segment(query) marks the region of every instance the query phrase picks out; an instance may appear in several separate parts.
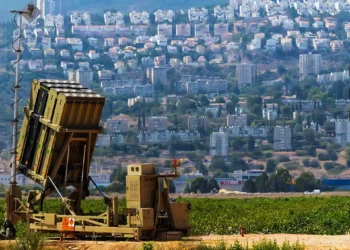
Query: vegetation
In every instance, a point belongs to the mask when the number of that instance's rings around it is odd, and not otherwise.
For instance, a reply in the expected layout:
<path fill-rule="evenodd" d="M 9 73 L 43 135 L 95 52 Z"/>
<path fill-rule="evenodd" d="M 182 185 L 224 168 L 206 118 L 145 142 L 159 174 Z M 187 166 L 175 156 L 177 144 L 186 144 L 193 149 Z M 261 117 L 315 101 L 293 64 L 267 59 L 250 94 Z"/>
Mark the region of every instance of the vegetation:
<path fill-rule="evenodd" d="M 186 199 L 180 198 L 180 200 L 185 200 L 191 203 L 190 219 L 191 231 L 191 235 L 216 234 L 238 234 L 243 224 L 246 229 L 246 233 L 266 233 L 264 234 L 277 233 L 310 234 L 326 234 L 330 235 L 345 234 L 350 231 L 350 226 L 348 222 L 350 217 L 350 202 L 347 197 L 298 197 L 296 198 L 278 198 L 274 199 L 270 198 L 228 199 Z M 97 214 L 105 211 L 106 207 L 103 200 L 90 199 L 82 202 L 83 213 Z M 44 211 L 54 213 L 60 212 L 60 202 L 57 198 L 44 201 Z M 4 200 L 0 200 L 0 219 L 3 220 Z M 125 199 L 120 199 L 119 205 L 120 214 L 125 206 Z M 4 222 L 0 220 L 0 224 Z"/>

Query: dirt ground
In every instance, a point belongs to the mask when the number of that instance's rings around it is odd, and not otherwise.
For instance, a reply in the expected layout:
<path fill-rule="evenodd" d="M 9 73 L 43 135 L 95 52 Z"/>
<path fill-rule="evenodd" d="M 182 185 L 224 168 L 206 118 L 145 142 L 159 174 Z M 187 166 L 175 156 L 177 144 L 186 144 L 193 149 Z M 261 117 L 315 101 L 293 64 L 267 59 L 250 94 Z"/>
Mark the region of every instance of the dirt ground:
<path fill-rule="evenodd" d="M 244 246 L 266 239 L 272 241 L 276 240 L 279 245 L 286 241 L 293 243 L 299 242 L 300 244 L 304 244 L 307 250 L 350 250 L 350 235 L 338 235 L 334 236 L 320 235 L 275 234 L 265 235 L 251 234 L 243 237 L 239 235 L 222 236 L 214 235 L 186 238 L 182 241 L 158 242 L 153 243 L 156 250 L 179 250 L 186 249 L 197 246 L 201 243 L 208 245 L 210 245 L 223 242 L 227 244 L 232 244 L 237 240 Z M 62 242 L 58 241 L 49 241 L 49 242 L 45 249 L 59 250 L 133 250 L 141 250 L 143 242 L 127 241 L 88 241 L 66 240 Z"/>

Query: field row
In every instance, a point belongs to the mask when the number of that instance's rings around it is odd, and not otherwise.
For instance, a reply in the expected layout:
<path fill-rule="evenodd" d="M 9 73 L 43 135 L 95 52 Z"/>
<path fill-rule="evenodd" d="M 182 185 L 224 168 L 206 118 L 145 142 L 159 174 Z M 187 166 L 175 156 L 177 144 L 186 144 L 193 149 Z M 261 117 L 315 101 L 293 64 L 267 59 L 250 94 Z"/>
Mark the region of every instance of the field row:
<path fill-rule="evenodd" d="M 267 234 L 278 233 L 301 234 L 324 234 L 331 235 L 348 234 L 350 231 L 350 201 L 348 197 L 298 197 L 294 198 L 279 198 L 273 199 L 267 198 L 245 199 L 198 199 L 194 198 L 182 199 L 190 202 L 192 207 L 190 214 L 191 235 L 199 235 L 216 234 L 221 235 L 238 234 L 244 225 L 247 233 L 262 233 Z M 106 207 L 102 200 L 94 200 L 90 199 L 83 202 L 83 209 L 84 213 L 95 214 L 105 211 Z M 51 213 L 60 211 L 60 201 L 52 199 L 44 202 L 44 210 Z M 4 200 L 0 200 L 0 223 L 2 224 L 4 216 Z M 119 203 L 121 212 L 126 203 L 123 198 Z"/>

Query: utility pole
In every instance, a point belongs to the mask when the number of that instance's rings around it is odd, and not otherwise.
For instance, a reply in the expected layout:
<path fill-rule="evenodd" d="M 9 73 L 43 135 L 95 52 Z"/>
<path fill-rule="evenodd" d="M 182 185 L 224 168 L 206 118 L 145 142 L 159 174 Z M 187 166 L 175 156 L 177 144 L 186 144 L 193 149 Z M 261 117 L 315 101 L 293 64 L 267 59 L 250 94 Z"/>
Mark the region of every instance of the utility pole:
<path fill-rule="evenodd" d="M 11 163 L 11 174 L 10 183 L 6 192 L 6 218 L 5 222 L 4 227 L 6 238 L 11 238 L 15 237 L 15 231 L 13 225 L 22 218 L 15 213 L 20 208 L 20 204 L 22 199 L 22 193 L 16 182 L 17 153 L 18 129 L 18 108 L 20 97 L 19 99 L 20 79 L 20 64 L 22 53 L 21 43 L 22 41 L 22 29 L 23 17 L 30 23 L 36 19 L 40 12 L 33 4 L 29 4 L 22 10 L 15 10 L 9 11 L 15 14 L 15 23 L 18 28 L 18 37 L 14 40 L 12 45 L 17 55 L 17 59 L 14 65 L 16 74 L 15 83 L 12 87 L 14 93 L 13 112 L 13 119 L 11 123 L 13 127 L 12 136 L 12 148 L 11 152 L 12 156 Z M 18 23 L 17 25 L 16 16 L 19 15 Z"/>

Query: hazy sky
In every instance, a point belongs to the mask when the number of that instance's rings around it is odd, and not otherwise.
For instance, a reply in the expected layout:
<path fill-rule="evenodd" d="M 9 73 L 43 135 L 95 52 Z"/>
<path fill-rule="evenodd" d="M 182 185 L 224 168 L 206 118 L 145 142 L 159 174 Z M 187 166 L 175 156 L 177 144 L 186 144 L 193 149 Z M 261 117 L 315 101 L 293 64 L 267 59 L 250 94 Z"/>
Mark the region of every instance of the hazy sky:
<path fill-rule="evenodd" d="M 9 11 L 12 9 L 14 9 L 19 10 L 24 8 L 26 4 L 31 3 L 31 2 L 34 3 L 34 1 L 28 0 L 0 0 L 0 21 L 5 21 L 9 19 L 13 16 Z"/>

